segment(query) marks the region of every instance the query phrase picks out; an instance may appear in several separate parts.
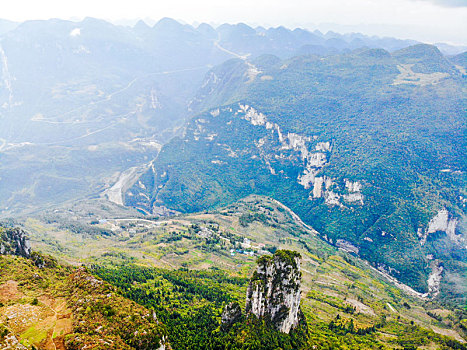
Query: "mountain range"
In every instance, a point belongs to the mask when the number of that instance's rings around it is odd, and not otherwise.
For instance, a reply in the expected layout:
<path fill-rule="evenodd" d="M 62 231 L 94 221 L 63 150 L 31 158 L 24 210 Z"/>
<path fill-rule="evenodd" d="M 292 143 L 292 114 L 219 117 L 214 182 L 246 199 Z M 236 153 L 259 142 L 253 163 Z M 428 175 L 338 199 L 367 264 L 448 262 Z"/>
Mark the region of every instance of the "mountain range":
<path fill-rule="evenodd" d="M 322 33 L 298 29 L 250 27 L 244 24 L 225 24 L 215 28 L 205 23 L 195 27 L 164 18 L 151 27 L 140 21 L 132 27 L 117 26 L 99 19 L 87 18 L 80 22 L 67 21 L 56 19 L 19 23 L 0 21 L 0 54 L 1 58 L 0 101 L 0 182 L 0 209 L 5 215 L 52 205 L 66 200 L 93 195 L 112 185 L 123 171 L 146 163 L 156 155 L 161 146 L 175 135 L 186 119 L 197 113 L 196 106 L 205 75 L 213 67 L 231 58 L 254 59 L 263 54 L 275 55 L 281 59 L 287 59 L 297 55 L 316 55 L 324 57 L 350 51 L 361 47 L 382 48 L 391 51 L 414 45 L 414 41 L 372 37 L 359 34 Z"/>
<path fill-rule="evenodd" d="M 73 234 L 68 248 L 44 236 L 47 249 L 60 246 L 59 253 L 67 262 L 80 234 L 114 237 L 112 230 L 98 228 L 114 215 L 128 213 L 148 221 L 193 214 L 206 215 L 222 208 L 231 208 L 254 196 L 278 202 L 308 229 L 305 234 L 292 226 L 281 243 L 286 250 L 296 236 L 316 234 L 327 249 L 337 249 L 358 260 L 421 300 L 436 300 L 457 310 L 465 305 L 467 270 L 466 101 L 467 53 L 443 54 L 444 47 L 404 40 L 283 28 L 253 28 L 244 24 L 224 24 L 216 28 L 204 23 L 194 27 L 166 18 L 151 27 L 141 21 L 132 27 L 118 26 L 98 19 L 87 18 L 80 22 L 54 20 L 18 23 L 0 22 L 0 217 L 13 216 L 40 237 L 44 230 L 40 224 L 31 225 L 31 215 L 43 225 L 57 224 L 61 214 L 67 219 L 58 228 Z M 194 239 L 177 235 L 178 225 L 161 245 L 177 256 L 188 250 L 172 242 Z M 246 227 L 264 214 L 256 206 L 242 216 Z M 126 252 L 136 248 L 138 244 L 151 244 L 143 238 L 126 246 L 126 235 L 116 240 Z M 119 285 L 123 282 L 104 268 L 101 277 Z M 208 239 L 208 249 L 195 244 L 194 251 L 219 248 Z M 111 229 L 136 230 L 115 222 Z M 134 301 L 146 303 L 145 297 L 131 295 Z M 93 208 L 85 216 L 79 213 L 87 205 Z M 151 252 L 136 250 L 139 258 Z M 195 258 L 189 263 L 202 267 Z M 115 204 L 119 210 L 108 209 Z"/>

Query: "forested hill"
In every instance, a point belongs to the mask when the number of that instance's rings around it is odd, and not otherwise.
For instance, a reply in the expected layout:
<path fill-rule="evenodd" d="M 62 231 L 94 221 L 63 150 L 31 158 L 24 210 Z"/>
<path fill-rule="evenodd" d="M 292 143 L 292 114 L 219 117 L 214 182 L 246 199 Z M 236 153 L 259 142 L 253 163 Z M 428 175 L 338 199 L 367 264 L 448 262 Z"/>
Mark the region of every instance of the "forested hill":
<path fill-rule="evenodd" d="M 183 212 L 192 212 L 228 203 L 253 193 L 271 196 L 287 205 L 331 243 L 345 245 L 380 269 L 424 293 L 438 294 L 437 283 L 428 284 L 428 276 L 441 276 L 441 290 L 461 297 L 466 291 L 453 281 L 465 278 L 465 242 L 466 162 L 465 73 L 460 55 L 451 61 L 431 45 L 416 45 L 392 53 L 379 49 L 363 49 L 330 57 L 301 56 L 286 60 L 271 56 L 263 56 L 251 61 L 236 59 L 214 68 L 209 73 L 192 106 L 194 110 L 205 111 L 187 123 L 185 134 L 165 145 L 151 167 L 126 194 L 125 203 L 150 214 L 163 207 Z"/>

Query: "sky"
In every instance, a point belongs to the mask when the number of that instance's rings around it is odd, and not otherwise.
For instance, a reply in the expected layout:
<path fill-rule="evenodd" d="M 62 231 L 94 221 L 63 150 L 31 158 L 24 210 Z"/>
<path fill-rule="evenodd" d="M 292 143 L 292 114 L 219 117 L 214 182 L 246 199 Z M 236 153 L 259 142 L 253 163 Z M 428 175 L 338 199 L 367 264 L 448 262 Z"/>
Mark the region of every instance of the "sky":
<path fill-rule="evenodd" d="M 430 43 L 443 42 L 460 45 L 467 45 L 467 0 L 130 0 L 16 0 L 10 1 L 2 0 L 0 18 L 18 21 L 57 18 L 78 20 L 87 17 L 94 17 L 120 23 L 124 20 L 144 19 L 149 22 L 165 17 L 170 17 L 190 24 L 204 22 L 214 24 L 243 22 L 254 26 L 261 25 L 266 27 L 282 25 L 289 28 L 299 27 L 324 31 L 331 30 L 342 32 L 360 32 L 371 35 L 386 36 L 419 40 Z"/>

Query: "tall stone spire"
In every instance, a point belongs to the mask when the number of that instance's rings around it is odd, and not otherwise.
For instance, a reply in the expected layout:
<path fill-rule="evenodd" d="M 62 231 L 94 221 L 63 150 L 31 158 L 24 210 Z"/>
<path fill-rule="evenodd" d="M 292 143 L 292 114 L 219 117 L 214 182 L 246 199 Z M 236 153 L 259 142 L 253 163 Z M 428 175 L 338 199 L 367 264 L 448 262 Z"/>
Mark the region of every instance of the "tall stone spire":
<path fill-rule="evenodd" d="M 258 259 L 258 266 L 250 281 L 247 291 L 246 306 L 246 312 L 251 313 L 259 317 L 264 317 L 271 321 L 275 328 L 284 333 L 289 333 L 291 329 L 297 326 L 300 320 L 300 301 L 301 293 L 300 289 L 301 283 L 300 260 L 301 257 L 299 253 L 287 250 L 279 250 L 272 256 L 264 256 Z"/>

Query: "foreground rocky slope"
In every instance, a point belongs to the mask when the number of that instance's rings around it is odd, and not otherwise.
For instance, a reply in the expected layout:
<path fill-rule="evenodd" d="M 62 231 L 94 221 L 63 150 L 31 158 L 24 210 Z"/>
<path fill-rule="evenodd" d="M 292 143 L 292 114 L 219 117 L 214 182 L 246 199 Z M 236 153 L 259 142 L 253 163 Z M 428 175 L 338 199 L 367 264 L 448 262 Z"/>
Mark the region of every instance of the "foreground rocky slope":
<path fill-rule="evenodd" d="M 170 349 L 165 328 L 152 312 L 117 294 L 115 288 L 90 274 L 83 268 L 77 269 L 66 266 L 60 266 L 55 259 L 32 252 L 32 259 L 16 255 L 0 255 L 0 349 L 51 349 L 77 349 L 89 348 L 98 349 L 128 349 Z"/>

